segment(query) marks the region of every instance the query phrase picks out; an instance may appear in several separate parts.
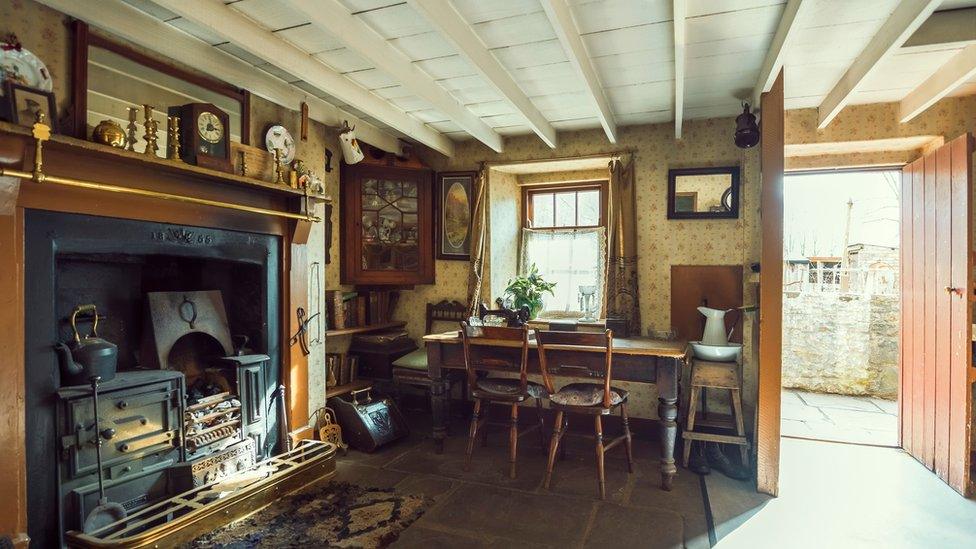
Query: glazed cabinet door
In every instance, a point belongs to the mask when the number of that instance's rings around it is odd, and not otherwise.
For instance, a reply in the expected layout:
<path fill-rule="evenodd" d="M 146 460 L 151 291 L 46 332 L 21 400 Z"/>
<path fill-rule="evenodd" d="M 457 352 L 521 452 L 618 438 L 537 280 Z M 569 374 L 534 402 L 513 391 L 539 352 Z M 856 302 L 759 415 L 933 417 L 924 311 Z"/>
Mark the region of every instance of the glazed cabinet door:
<path fill-rule="evenodd" d="M 362 165 L 347 166 L 343 165 L 341 192 L 342 197 L 341 280 L 342 284 L 371 285 L 402 285 L 429 284 L 434 282 L 432 214 L 432 173 L 428 170 Z"/>

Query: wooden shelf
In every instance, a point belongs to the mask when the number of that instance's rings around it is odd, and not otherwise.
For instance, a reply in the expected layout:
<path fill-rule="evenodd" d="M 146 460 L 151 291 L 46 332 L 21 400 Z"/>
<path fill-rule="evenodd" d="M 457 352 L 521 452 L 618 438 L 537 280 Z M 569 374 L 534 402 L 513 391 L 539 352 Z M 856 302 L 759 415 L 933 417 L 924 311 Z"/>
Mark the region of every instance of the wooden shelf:
<path fill-rule="evenodd" d="M 372 386 L 372 382 L 368 380 L 359 380 L 343 385 L 338 385 L 334 387 L 328 387 L 326 391 L 326 399 L 338 396 L 343 395 Z"/>
<path fill-rule="evenodd" d="M 374 332 L 404 327 L 407 323 L 403 321 L 392 321 L 390 322 L 382 323 L 356 327 L 328 330 L 324 333 L 326 337 L 333 337 Z"/>
<path fill-rule="evenodd" d="M 304 191 L 262 180 L 205 168 L 182 162 L 111 147 L 93 142 L 64 135 L 52 134 L 50 140 L 45 143 L 45 147 L 53 147 L 81 151 L 90 155 L 95 155 L 118 162 L 141 164 L 151 168 L 171 173 L 184 174 L 193 177 L 206 179 L 225 184 L 291 196 L 304 196 Z M 31 139 L 31 128 L 0 121 L 0 132 L 22 136 Z M 324 194 L 309 194 L 311 198 L 331 203 L 331 197 Z M 65 175 L 60 172 L 50 175 Z M 25 166 L 25 170 L 29 170 L 31 166 Z"/>

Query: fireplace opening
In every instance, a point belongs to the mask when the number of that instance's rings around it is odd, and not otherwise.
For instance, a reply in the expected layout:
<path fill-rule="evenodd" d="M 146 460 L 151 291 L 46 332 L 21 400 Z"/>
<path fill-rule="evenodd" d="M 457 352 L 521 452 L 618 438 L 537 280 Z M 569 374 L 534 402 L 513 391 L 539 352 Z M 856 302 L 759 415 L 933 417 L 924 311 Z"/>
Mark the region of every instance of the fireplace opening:
<path fill-rule="evenodd" d="M 232 462 L 238 467 L 264 459 L 281 450 L 280 391 L 280 238 L 269 235 L 29 210 L 25 226 L 26 421 L 27 425 L 29 535 L 40 547 L 64 545 L 64 531 L 78 529 L 98 500 L 94 444 L 96 433 L 113 433 L 102 444 L 102 470 L 108 498 L 134 511 L 214 477 L 207 464 Z M 70 320 L 74 308 L 87 304 L 96 305 L 98 336 L 118 346 L 117 375 L 99 387 L 99 424 L 94 426 L 90 386 L 70 384 L 53 344 L 75 339 Z M 80 316 L 77 328 L 82 338 L 93 330 L 93 318 Z"/>

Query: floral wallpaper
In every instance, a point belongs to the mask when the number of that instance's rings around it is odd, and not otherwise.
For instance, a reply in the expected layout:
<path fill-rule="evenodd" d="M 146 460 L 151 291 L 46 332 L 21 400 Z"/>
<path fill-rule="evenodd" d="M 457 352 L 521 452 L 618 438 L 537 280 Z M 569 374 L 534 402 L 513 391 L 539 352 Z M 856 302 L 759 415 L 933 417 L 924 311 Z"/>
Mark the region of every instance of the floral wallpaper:
<path fill-rule="evenodd" d="M 8 0 L 0 3 L 0 38 L 12 33 L 16 35 L 23 47 L 41 59 L 47 67 L 53 80 L 53 89 L 60 118 L 64 116 L 70 102 L 71 78 L 71 45 L 70 34 L 67 28 L 68 16 L 30 0 Z"/>
<path fill-rule="evenodd" d="M 506 139 L 504 153 L 497 154 L 473 140 L 457 143 L 455 157 L 448 159 L 436 153 L 424 154 L 427 163 L 438 170 L 476 170 L 481 161 L 512 161 L 579 156 L 629 151 L 634 158 L 637 190 L 639 269 L 643 331 L 670 329 L 670 265 L 741 265 L 744 269 L 759 258 L 758 227 L 759 167 L 758 150 L 738 150 L 732 142 L 733 119 L 686 121 L 683 140 L 675 141 L 671 123 L 620 128 L 617 145 L 609 144 L 603 131 L 599 129 L 559 133 L 559 148 L 551 150 L 535 136 L 519 136 Z M 705 221 L 698 220 L 670 221 L 666 219 L 667 170 L 671 168 L 738 165 L 742 168 L 742 193 L 740 219 Z M 466 296 L 464 265 L 451 265 L 446 273 L 441 269 L 446 262 L 437 262 L 437 284 L 423 289 L 408 301 L 416 300 L 408 310 L 414 310 L 429 297 L 462 299 Z M 632 413 L 635 417 L 656 418 L 657 401 L 654 387 L 623 383 L 632 393 Z M 746 378 L 755 379 L 750 339 L 747 333 Z M 409 319 L 412 334 L 423 330 L 421 312 Z M 745 303 L 755 303 L 754 282 L 747 282 Z M 539 175 L 523 174 L 519 182 L 538 181 Z M 597 173 L 589 170 L 587 179 Z M 750 391 L 747 387 L 746 397 L 749 402 Z"/>

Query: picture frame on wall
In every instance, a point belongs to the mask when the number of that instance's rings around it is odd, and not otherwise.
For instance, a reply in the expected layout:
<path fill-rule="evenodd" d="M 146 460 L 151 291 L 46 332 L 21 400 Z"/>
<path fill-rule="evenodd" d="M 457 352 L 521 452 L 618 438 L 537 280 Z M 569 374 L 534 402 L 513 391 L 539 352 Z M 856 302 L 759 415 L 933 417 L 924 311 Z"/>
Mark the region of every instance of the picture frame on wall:
<path fill-rule="evenodd" d="M 32 126 L 36 121 L 37 112 L 41 112 L 45 115 L 44 122 L 51 128 L 52 132 L 57 132 L 57 113 L 54 93 L 31 87 L 7 80 L 4 84 L 4 113 L 10 121 L 23 126 Z"/>
<path fill-rule="evenodd" d="M 435 189 L 437 196 L 435 203 L 435 225 L 437 259 L 470 261 L 472 235 L 471 230 L 475 198 L 474 191 L 478 172 L 474 171 L 464 172 L 443 172 L 437 174 Z"/>

